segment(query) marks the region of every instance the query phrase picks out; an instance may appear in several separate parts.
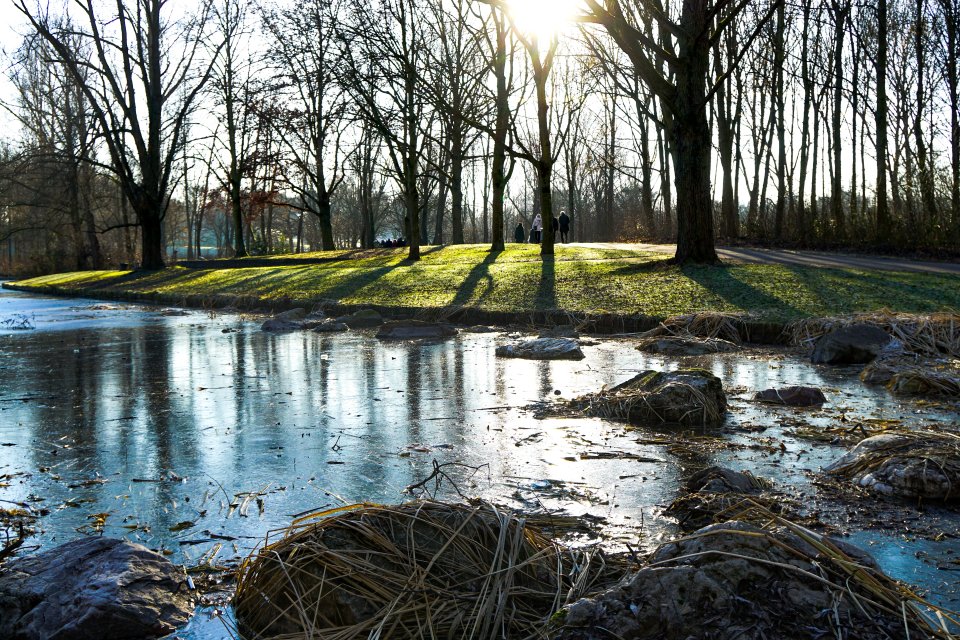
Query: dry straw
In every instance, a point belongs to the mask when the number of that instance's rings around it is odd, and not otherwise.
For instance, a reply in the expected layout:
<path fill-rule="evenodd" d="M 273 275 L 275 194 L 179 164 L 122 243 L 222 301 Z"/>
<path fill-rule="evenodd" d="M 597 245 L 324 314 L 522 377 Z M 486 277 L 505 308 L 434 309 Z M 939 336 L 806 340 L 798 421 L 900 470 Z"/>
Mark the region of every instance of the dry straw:
<path fill-rule="evenodd" d="M 936 606 L 922 598 L 905 585 L 853 558 L 828 538 L 786 519 L 751 499 L 747 499 L 718 515 L 718 520 L 737 520 L 750 522 L 764 530 L 755 535 L 765 535 L 769 544 L 777 546 L 802 559 L 810 557 L 810 551 L 791 543 L 788 537 L 773 535 L 776 530 L 786 530 L 815 552 L 815 574 L 788 563 L 779 563 L 743 556 L 743 560 L 774 564 L 785 572 L 795 573 L 800 577 L 817 581 L 826 589 L 834 593 L 837 606 L 841 601 L 852 602 L 869 621 L 884 618 L 902 621 L 904 638 L 919 638 L 957 640 L 960 629 L 960 618 L 957 613 Z M 707 535 L 723 534 L 723 530 L 714 530 L 700 534 L 696 533 L 683 539 L 690 540 Z M 841 621 L 840 611 L 834 610 L 834 620 Z M 681 557 L 670 559 L 671 564 L 682 561 Z M 718 550 L 716 555 L 733 555 Z M 730 531 L 740 535 L 750 535 L 746 532 Z"/>
<path fill-rule="evenodd" d="M 624 565 L 609 564 L 602 554 L 566 550 L 514 515 L 485 502 L 454 505 L 425 501 L 396 506 L 358 505 L 322 512 L 299 519 L 274 542 L 269 535 L 265 546 L 241 565 L 235 603 L 240 634 L 251 640 L 281 639 L 342 640 L 358 638 L 421 639 L 543 639 L 549 617 L 565 604 L 598 587 L 608 586 L 624 573 Z"/>

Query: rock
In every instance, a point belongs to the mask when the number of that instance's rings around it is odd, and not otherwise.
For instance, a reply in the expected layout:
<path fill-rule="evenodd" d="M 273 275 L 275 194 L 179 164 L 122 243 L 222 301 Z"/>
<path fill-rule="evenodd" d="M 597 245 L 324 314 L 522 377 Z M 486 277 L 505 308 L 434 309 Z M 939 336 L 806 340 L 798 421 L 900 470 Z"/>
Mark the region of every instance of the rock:
<path fill-rule="evenodd" d="M 290 322 L 303 321 L 307 316 L 307 311 L 303 308 L 295 308 L 275 315 L 274 319 L 282 321 L 292 321 Z"/>
<path fill-rule="evenodd" d="M 496 333 L 500 332 L 501 330 L 495 327 L 488 326 L 484 325 L 474 325 L 464 329 L 465 332 L 477 334 Z"/>
<path fill-rule="evenodd" d="M 388 322 L 382 325 L 376 337 L 383 340 L 409 340 L 432 339 L 443 339 L 457 336 L 457 330 L 448 324 L 424 322 L 415 320 Z"/>
<path fill-rule="evenodd" d="M 267 319 L 261 326 L 261 331 L 272 332 L 280 332 L 295 331 L 303 329 L 303 323 L 285 320 L 274 319 Z"/>
<path fill-rule="evenodd" d="M 674 356 L 696 356 L 737 351 L 741 348 L 733 342 L 717 338 L 704 338 L 673 336 L 663 336 L 644 339 L 637 348 L 641 351 L 658 354 Z"/>
<path fill-rule="evenodd" d="M 581 360 L 586 357 L 575 340 L 564 338 L 539 338 L 522 341 L 511 345 L 500 346 L 496 350 L 494 354 L 498 357 L 530 359 L 535 360 L 558 360 L 562 359 L 573 360 Z"/>
<path fill-rule="evenodd" d="M 185 310 L 179 309 L 171 308 L 169 309 L 164 309 L 159 312 L 161 316 L 166 317 L 184 317 L 190 315 Z"/>
<path fill-rule="evenodd" d="M 142 546 L 115 539 L 97 537 L 79 539 L 38 555 L 15 560 L 9 563 L 0 579 L 0 637 L 12 640 L 128 640 L 155 638 L 169 634 L 188 620 L 193 610 L 193 603 L 182 571 L 162 556 Z"/>
<path fill-rule="evenodd" d="M 539 336 L 539 338 L 567 338 L 576 339 L 580 337 L 580 335 L 575 326 L 569 324 L 564 325 L 557 325 L 550 329 L 543 331 Z"/>
<path fill-rule="evenodd" d="M 573 401 L 573 405 L 582 409 L 589 415 L 610 419 L 624 420 L 632 423 L 649 425 L 670 424 L 685 426 L 717 426 L 723 423 L 726 412 L 727 404 L 721 381 L 709 372 L 699 369 L 683 369 L 671 372 L 646 371 L 611 389 L 579 398 Z"/>
<path fill-rule="evenodd" d="M 945 432 L 916 431 L 887 433 L 864 439 L 843 456 L 825 469 L 828 474 L 849 479 L 857 485 L 887 495 L 913 499 L 918 498 L 946 501 L 960 499 L 960 435 Z"/>
<path fill-rule="evenodd" d="M 552 640 L 653 640 L 777 638 L 808 639 L 831 637 L 866 640 L 904 636 L 903 621 L 868 604 L 864 612 L 860 603 L 870 599 L 869 592 L 838 563 L 786 528 L 766 529 L 735 521 L 708 526 L 681 540 L 661 546 L 652 556 L 649 565 L 626 577 L 620 584 L 593 597 L 578 600 L 553 616 Z M 832 538 L 827 541 L 853 561 L 879 573 L 876 563 L 865 552 Z M 916 633 L 915 623 L 909 631 Z"/>
<path fill-rule="evenodd" d="M 371 328 L 381 326 L 384 321 L 380 313 L 374 310 L 367 309 L 363 309 L 336 319 L 337 321 L 347 325 L 350 329 Z"/>
<path fill-rule="evenodd" d="M 853 364 L 865 364 L 875 360 L 891 342 L 892 338 L 888 333 L 882 329 L 873 325 L 863 324 L 858 324 L 840 328 L 821 337 L 816 341 L 811 359 L 816 364 L 846 365 Z"/>
<path fill-rule="evenodd" d="M 771 483 L 763 478 L 759 478 L 748 472 L 739 472 L 726 468 L 714 466 L 702 470 L 692 475 L 686 484 L 686 489 L 691 492 L 730 493 L 754 494 L 771 487 Z"/>
<path fill-rule="evenodd" d="M 794 386 L 777 389 L 769 389 L 757 392 L 754 397 L 755 401 L 773 404 L 801 407 L 822 406 L 827 400 L 821 390 L 813 387 Z"/>
<path fill-rule="evenodd" d="M 347 324 L 332 319 L 321 323 L 311 329 L 317 333 L 330 333 L 345 332 L 350 330 Z"/>
<path fill-rule="evenodd" d="M 893 393 L 899 395 L 925 395 L 960 396 L 960 360 L 940 358 L 925 358 L 907 355 L 882 357 L 869 364 L 860 374 L 861 380 L 868 384 L 884 384 Z"/>

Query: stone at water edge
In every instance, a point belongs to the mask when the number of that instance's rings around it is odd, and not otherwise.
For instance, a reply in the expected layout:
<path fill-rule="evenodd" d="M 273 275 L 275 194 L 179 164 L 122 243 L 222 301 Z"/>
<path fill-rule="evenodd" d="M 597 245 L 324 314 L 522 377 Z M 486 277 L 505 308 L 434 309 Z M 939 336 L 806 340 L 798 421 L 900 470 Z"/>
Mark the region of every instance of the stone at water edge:
<path fill-rule="evenodd" d="M 744 472 L 740 472 L 724 467 L 713 466 L 704 469 L 692 475 L 686 483 L 686 490 L 692 492 L 725 493 L 734 493 L 753 494 L 759 492 L 762 488 L 770 485 L 769 481 Z"/>
<path fill-rule="evenodd" d="M 350 331 L 350 328 L 344 323 L 330 319 L 315 326 L 311 330 L 317 333 L 333 333 Z"/>
<path fill-rule="evenodd" d="M 368 309 L 362 309 L 351 314 L 339 317 L 335 321 L 345 324 L 352 329 L 377 327 L 383 324 L 384 320 L 380 313 L 374 310 Z"/>
<path fill-rule="evenodd" d="M 133 640 L 157 638 L 167 635 L 186 623 L 193 611 L 194 603 L 182 570 L 163 557 L 142 546 L 116 539 L 97 537 L 79 539 L 35 556 L 25 557 L 9 562 L 0 576 L 0 637 L 9 640 Z"/>
<path fill-rule="evenodd" d="M 923 498 L 930 500 L 960 500 L 960 437 L 948 433 L 912 432 L 895 433 L 886 433 L 864 439 L 840 458 L 824 469 L 829 474 L 848 478 L 855 484 L 882 494 L 910 499 Z"/>
<path fill-rule="evenodd" d="M 821 389 L 811 387 L 793 386 L 776 389 L 769 389 L 757 392 L 754 397 L 755 401 L 767 403 L 798 407 L 822 406 L 827 400 Z"/>
<path fill-rule="evenodd" d="M 289 321 L 293 322 L 302 321 L 307 317 L 307 311 L 303 308 L 295 308 L 275 315 L 274 319 L 282 321 Z"/>
<path fill-rule="evenodd" d="M 285 320 L 275 319 L 267 319 L 261 326 L 261 330 L 267 332 L 280 332 L 295 331 L 303 329 L 303 323 Z"/>
<path fill-rule="evenodd" d="M 587 397 L 586 409 L 592 415 L 626 420 L 635 424 L 650 425 L 673 424 L 685 426 L 718 426 L 723 423 L 727 409 L 727 402 L 721 380 L 709 372 L 701 369 L 682 369 L 675 371 L 645 371 L 610 389 Z"/>
<path fill-rule="evenodd" d="M 441 323 L 433 323 L 414 320 L 388 322 L 382 325 L 376 337 L 382 340 L 408 340 L 431 339 L 442 339 L 454 337 L 458 334 L 457 330 L 450 325 Z"/>
<path fill-rule="evenodd" d="M 732 342 L 717 338 L 691 338 L 675 336 L 663 336 L 644 339 L 637 348 L 643 352 L 674 356 L 699 356 L 737 351 L 741 348 Z"/>
<path fill-rule="evenodd" d="M 863 324 L 856 324 L 835 330 L 821 337 L 816 341 L 811 359 L 814 364 L 846 365 L 853 364 L 866 364 L 874 360 L 880 355 L 893 339 L 886 331 L 873 325 Z"/>
<path fill-rule="evenodd" d="M 559 360 L 563 359 L 576 360 L 581 360 L 586 357 L 575 340 L 564 338 L 538 338 L 520 342 L 515 344 L 501 346 L 496 349 L 495 354 L 498 357 L 538 360 Z"/>

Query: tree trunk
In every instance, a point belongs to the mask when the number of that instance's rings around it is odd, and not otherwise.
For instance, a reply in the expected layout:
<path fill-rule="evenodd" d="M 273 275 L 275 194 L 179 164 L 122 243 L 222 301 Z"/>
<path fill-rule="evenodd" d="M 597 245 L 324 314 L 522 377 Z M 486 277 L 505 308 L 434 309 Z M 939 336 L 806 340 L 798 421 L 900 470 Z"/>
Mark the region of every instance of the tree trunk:
<path fill-rule="evenodd" d="M 712 137 L 707 118 L 706 83 L 709 67 L 709 50 L 705 37 L 680 39 L 676 83 L 677 91 L 671 137 L 677 194 L 677 246 L 675 261 L 679 263 L 717 263 L 713 225 L 713 200 L 711 190 L 711 169 Z M 688 0 L 683 6 L 681 25 L 688 34 L 701 34 L 707 29 L 708 3 L 704 0 Z"/>
<path fill-rule="evenodd" d="M 777 184 L 778 189 L 774 220 L 774 238 L 779 241 L 783 238 L 783 231 L 787 194 L 786 176 L 787 170 L 785 120 L 786 115 L 784 88 L 785 30 L 785 2 L 780 2 L 777 10 L 774 65 L 775 71 L 775 82 L 776 124 L 778 141 Z"/>
<path fill-rule="evenodd" d="M 835 0 L 832 4 L 835 22 L 834 72 L 833 77 L 834 87 L 833 113 L 832 118 L 832 150 L 833 154 L 831 200 L 834 229 L 834 237 L 842 242 L 846 237 L 846 225 L 842 192 L 841 151 L 842 136 L 841 123 L 844 69 L 843 68 L 843 45 L 846 32 L 845 23 L 850 10 L 850 6 L 847 0 L 842 5 Z"/>
<path fill-rule="evenodd" d="M 504 211 L 505 195 L 508 178 L 506 174 L 506 140 L 508 135 L 510 111 L 506 72 L 507 50 L 507 31 L 505 17 L 501 11 L 495 11 L 493 17 L 496 29 L 497 42 L 495 57 L 493 64 L 497 87 L 496 96 L 496 120 L 493 141 L 494 145 L 491 171 L 492 191 L 492 236 L 491 251 L 496 252 L 505 250 L 504 233 Z"/>

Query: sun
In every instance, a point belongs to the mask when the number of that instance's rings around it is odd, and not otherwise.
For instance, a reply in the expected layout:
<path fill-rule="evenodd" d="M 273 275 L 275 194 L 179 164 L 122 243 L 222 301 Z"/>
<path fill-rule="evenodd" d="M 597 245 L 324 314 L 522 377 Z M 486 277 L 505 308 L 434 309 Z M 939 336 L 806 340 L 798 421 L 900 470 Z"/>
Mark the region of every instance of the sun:
<path fill-rule="evenodd" d="M 534 37 L 541 41 L 547 40 L 572 25 L 577 12 L 578 0 L 506 0 L 508 11 L 515 28 L 523 34 Z"/>

